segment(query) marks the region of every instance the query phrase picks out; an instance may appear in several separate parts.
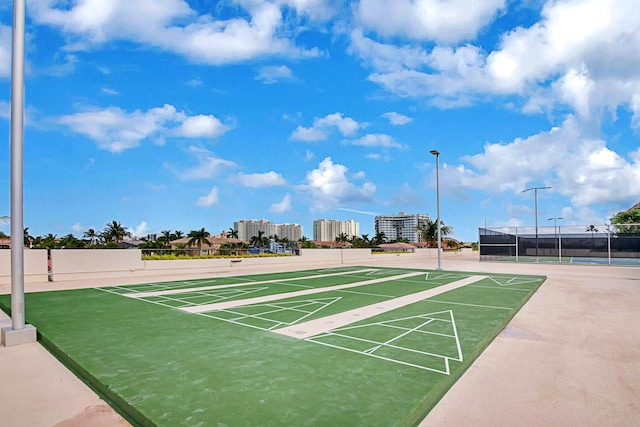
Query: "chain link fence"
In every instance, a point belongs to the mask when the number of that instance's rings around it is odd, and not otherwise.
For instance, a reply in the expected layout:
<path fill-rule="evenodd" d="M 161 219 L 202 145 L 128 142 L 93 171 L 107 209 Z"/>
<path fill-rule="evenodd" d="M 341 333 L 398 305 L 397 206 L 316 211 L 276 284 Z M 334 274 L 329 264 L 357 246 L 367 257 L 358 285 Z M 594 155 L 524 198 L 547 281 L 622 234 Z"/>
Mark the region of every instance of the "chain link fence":
<path fill-rule="evenodd" d="M 587 225 L 479 228 L 479 252 L 481 261 L 548 262 L 555 263 L 622 265 L 640 265 L 640 224 L 593 224 Z"/>

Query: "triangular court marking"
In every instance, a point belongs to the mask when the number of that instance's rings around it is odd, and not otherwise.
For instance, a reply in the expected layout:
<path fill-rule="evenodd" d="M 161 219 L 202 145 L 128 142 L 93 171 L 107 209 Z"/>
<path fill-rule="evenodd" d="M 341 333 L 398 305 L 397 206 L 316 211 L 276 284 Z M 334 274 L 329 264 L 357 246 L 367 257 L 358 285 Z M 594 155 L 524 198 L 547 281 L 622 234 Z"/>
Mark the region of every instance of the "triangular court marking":
<path fill-rule="evenodd" d="M 458 333 L 452 309 L 436 312 L 386 321 L 339 328 L 304 340 L 389 361 L 449 375 L 450 371 L 449 360 L 463 362 L 463 357 Z M 402 338 L 412 334 L 420 334 L 423 339 L 412 340 L 408 342 L 424 342 L 431 335 L 448 338 L 455 341 L 457 355 L 439 354 L 435 352 L 406 346 L 409 344 L 400 345 L 396 343 Z M 443 334 L 428 329 L 435 322 L 444 322 L 450 324 L 452 334 Z M 381 328 L 397 328 L 399 332 L 383 341 L 372 337 L 380 336 Z M 372 345 L 364 350 L 357 350 L 364 342 Z M 442 369 L 433 365 L 438 359 L 442 365 Z M 416 320 L 413 325 L 406 325 L 407 321 Z"/>
<path fill-rule="evenodd" d="M 334 297 L 332 298 L 321 298 L 290 301 L 249 305 L 219 310 L 207 313 L 207 317 L 210 317 L 235 323 L 243 324 L 248 320 L 253 320 L 253 327 L 264 330 L 270 330 L 281 327 L 290 326 L 302 321 L 343 298 L 341 297 Z M 284 313 L 282 312 L 295 313 L 302 313 L 299 317 L 289 321 L 285 321 L 274 318 L 276 313 Z M 232 314 L 238 316 L 231 319 L 216 316 L 216 312 L 222 312 Z M 243 309 L 254 309 L 264 307 L 264 311 L 248 313 L 244 313 Z M 265 323 L 264 327 L 256 326 L 254 321 L 261 321 Z"/>

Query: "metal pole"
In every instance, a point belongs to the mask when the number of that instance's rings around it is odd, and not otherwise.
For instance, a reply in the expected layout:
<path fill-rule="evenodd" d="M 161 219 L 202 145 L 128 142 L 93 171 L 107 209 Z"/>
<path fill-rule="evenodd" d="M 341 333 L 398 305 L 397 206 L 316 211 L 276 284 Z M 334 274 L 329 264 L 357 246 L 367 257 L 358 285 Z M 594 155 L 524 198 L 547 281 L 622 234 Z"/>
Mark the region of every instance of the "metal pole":
<path fill-rule="evenodd" d="M 23 211 L 23 125 L 24 103 L 24 39 L 25 17 L 25 0 L 13 0 L 13 23 L 11 95 L 11 128 L 10 132 L 11 148 L 11 276 L 12 284 L 11 297 L 12 329 L 16 330 L 23 329 L 25 325 L 24 306 L 24 234 Z"/>
<path fill-rule="evenodd" d="M 562 258 L 561 251 L 562 253 L 561 236 L 561 227 L 559 227 L 558 230 L 558 236 L 559 254 L 559 263 L 562 264 Z"/>
<path fill-rule="evenodd" d="M 522 191 L 523 193 L 532 190 L 534 190 L 535 205 L 535 231 L 536 251 L 535 250 L 536 257 L 536 261 L 534 262 L 538 263 L 539 262 L 538 251 L 538 202 L 537 193 L 538 189 L 549 189 L 552 187 L 547 186 L 545 187 L 536 187 L 528 188 Z"/>
<path fill-rule="evenodd" d="M 611 230 L 609 224 L 607 224 L 607 234 L 608 252 L 608 265 L 611 265 Z"/>
<path fill-rule="evenodd" d="M 548 218 L 548 220 L 553 220 L 554 222 L 554 241 L 555 239 L 554 246 L 557 248 L 559 245 L 559 239 L 558 230 L 556 226 L 556 220 L 563 219 L 563 217 L 554 217 L 552 218 Z M 561 255 L 560 257 L 560 264 L 561 262 Z"/>
<path fill-rule="evenodd" d="M 437 201 L 437 252 L 437 270 L 441 270 L 441 236 L 440 203 L 439 178 L 439 151 L 435 150 L 431 150 L 430 153 L 436 156 L 436 179 Z"/>
<path fill-rule="evenodd" d="M 536 251 L 536 263 L 539 263 L 538 250 L 539 245 L 538 242 L 538 206 L 537 189 L 536 187 L 534 192 L 535 204 L 535 231 Z"/>
<path fill-rule="evenodd" d="M 23 212 L 23 136 L 24 108 L 24 40 L 25 18 L 25 0 L 14 0 L 13 5 L 11 101 L 11 144 L 10 166 L 11 172 L 11 278 L 11 314 L 12 326 L 1 328 L 0 337 L 3 345 L 7 347 L 36 342 L 37 338 L 37 330 L 31 325 L 25 325 L 24 286 L 24 235 Z"/>

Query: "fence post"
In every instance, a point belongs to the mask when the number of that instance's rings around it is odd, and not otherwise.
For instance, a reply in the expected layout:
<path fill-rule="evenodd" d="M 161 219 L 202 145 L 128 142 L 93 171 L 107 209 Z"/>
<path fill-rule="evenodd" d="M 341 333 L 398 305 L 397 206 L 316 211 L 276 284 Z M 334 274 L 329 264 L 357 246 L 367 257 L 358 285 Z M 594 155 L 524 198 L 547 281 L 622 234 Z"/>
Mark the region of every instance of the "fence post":
<path fill-rule="evenodd" d="M 559 264 L 562 264 L 562 253 L 561 234 L 561 226 L 558 226 L 558 233 L 557 237 L 558 241 L 558 250 Z"/>
<path fill-rule="evenodd" d="M 611 229 L 609 228 L 609 224 L 607 224 L 606 227 L 607 227 L 608 253 L 608 265 L 611 265 Z"/>
<path fill-rule="evenodd" d="M 519 247 L 518 240 L 518 229 L 519 228 L 515 227 L 515 239 L 516 237 L 515 244 L 516 242 L 515 248 L 516 262 L 518 262 L 518 257 L 519 253 L 518 248 Z"/>

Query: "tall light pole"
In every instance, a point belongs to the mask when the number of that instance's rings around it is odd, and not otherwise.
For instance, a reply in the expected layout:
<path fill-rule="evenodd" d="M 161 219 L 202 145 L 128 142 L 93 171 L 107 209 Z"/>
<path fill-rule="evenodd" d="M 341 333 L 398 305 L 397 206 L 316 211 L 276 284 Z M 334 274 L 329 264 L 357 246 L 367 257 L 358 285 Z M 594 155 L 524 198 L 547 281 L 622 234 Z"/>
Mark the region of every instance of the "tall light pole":
<path fill-rule="evenodd" d="M 538 203 L 537 194 L 538 190 L 545 189 L 549 189 L 552 187 L 548 186 L 544 186 L 546 187 L 534 187 L 528 188 L 522 191 L 522 193 L 532 190 L 534 190 L 535 206 L 535 231 L 536 251 L 536 263 L 539 262 L 538 253 Z"/>
<path fill-rule="evenodd" d="M 10 138 L 11 192 L 11 310 L 12 327 L 2 328 L 1 335 L 2 343 L 7 347 L 36 341 L 36 329 L 30 325 L 25 325 L 24 288 L 24 239 L 23 216 L 23 152 L 24 120 L 24 62 L 25 0 L 13 0 L 12 54 Z"/>
<path fill-rule="evenodd" d="M 430 153 L 436 157 L 436 179 L 437 201 L 437 258 L 438 262 L 437 266 L 437 270 L 441 270 L 441 237 L 440 202 L 439 179 L 439 156 L 440 154 L 438 150 L 430 150 Z"/>
<path fill-rule="evenodd" d="M 556 224 L 556 220 L 561 220 L 564 218 L 562 217 L 551 217 L 553 218 L 548 218 L 549 221 L 553 220 L 554 222 L 554 237 L 557 237 L 557 231 Z"/>
<path fill-rule="evenodd" d="M 558 248 L 559 247 L 558 242 L 558 237 L 556 223 L 557 220 L 561 220 L 564 218 L 562 217 L 551 217 L 553 218 L 548 218 L 549 221 L 552 220 L 554 221 L 554 244 L 555 248 Z"/>

